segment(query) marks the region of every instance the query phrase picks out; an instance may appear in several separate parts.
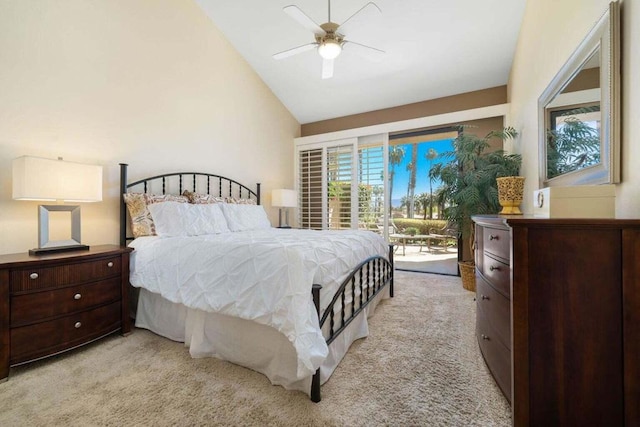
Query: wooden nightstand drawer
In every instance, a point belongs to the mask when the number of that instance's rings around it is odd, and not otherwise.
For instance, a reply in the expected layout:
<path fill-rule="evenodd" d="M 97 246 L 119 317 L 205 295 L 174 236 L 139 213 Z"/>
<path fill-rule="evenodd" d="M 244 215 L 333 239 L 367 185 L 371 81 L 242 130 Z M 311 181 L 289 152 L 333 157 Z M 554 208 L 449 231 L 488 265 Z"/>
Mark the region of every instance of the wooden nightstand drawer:
<path fill-rule="evenodd" d="M 91 310 L 70 315 L 50 321 L 11 329 L 11 348 L 10 363 L 14 364 L 31 360 L 76 346 L 120 329 L 121 323 L 121 303 L 118 301 L 111 304 Z"/>
<path fill-rule="evenodd" d="M 488 252 L 507 261 L 510 259 L 510 239 L 509 230 L 485 227 L 483 233 L 483 247 L 485 252 Z"/>
<path fill-rule="evenodd" d="M 121 296 L 121 287 L 120 278 L 116 277 L 98 282 L 72 286 L 53 290 L 36 292 L 14 296 L 11 301 L 11 326 L 16 327 L 43 320 L 52 317 L 80 311 L 96 306 L 119 300 Z"/>
<path fill-rule="evenodd" d="M 496 333 L 497 337 L 504 346 L 509 349 L 511 348 L 510 305 L 510 300 L 498 292 L 492 287 L 481 277 L 476 277 L 477 293 L 477 309 L 482 311 L 484 316 Z"/>
<path fill-rule="evenodd" d="M 510 269 L 509 265 L 504 263 L 493 257 L 485 253 L 483 256 L 483 261 L 481 267 L 481 273 L 488 282 L 492 286 L 506 298 L 510 298 Z"/>
<path fill-rule="evenodd" d="M 11 271 L 11 292 L 14 293 L 66 286 L 73 284 L 103 279 L 121 275 L 121 265 L 120 256 L 100 259 L 87 262 L 78 262 L 52 267 L 36 267 L 17 269 Z"/>

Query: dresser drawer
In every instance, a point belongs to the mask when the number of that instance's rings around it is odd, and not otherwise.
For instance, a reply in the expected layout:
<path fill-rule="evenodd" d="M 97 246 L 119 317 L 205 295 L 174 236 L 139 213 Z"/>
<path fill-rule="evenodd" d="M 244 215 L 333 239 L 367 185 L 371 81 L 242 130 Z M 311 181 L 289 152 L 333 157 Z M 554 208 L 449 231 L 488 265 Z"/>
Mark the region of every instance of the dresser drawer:
<path fill-rule="evenodd" d="M 109 305 L 67 316 L 50 321 L 11 329 L 11 340 L 10 363 L 14 364 L 28 361 L 43 356 L 52 354 L 58 351 L 66 350 L 119 329 L 121 325 L 121 303 L 117 301 Z"/>
<path fill-rule="evenodd" d="M 510 300 L 498 292 L 481 277 L 476 277 L 477 292 L 476 296 L 477 302 L 477 309 L 482 311 L 483 315 L 495 332 L 499 341 L 507 348 L 511 349 L 510 330 L 511 332 L 510 321 Z"/>
<path fill-rule="evenodd" d="M 511 353 L 496 337 L 496 333 L 489 323 L 481 310 L 477 310 L 476 333 L 480 349 L 487 365 L 498 385 L 509 402 L 511 402 Z"/>
<path fill-rule="evenodd" d="M 17 295 L 11 298 L 11 325 L 15 327 L 37 322 L 48 318 L 84 310 L 92 307 L 119 300 L 121 296 L 121 288 L 120 277 L 91 283 L 50 290 Z"/>
<path fill-rule="evenodd" d="M 509 230 L 500 229 L 488 227 L 484 227 L 483 232 L 483 245 L 484 251 L 492 254 L 505 260 L 505 261 L 510 259 L 510 235 Z"/>
<path fill-rule="evenodd" d="M 51 267 L 40 267 L 11 270 L 11 293 L 67 286 L 66 285 L 99 280 L 120 275 L 121 271 L 121 261 L 119 256 L 85 262 L 79 262 L 63 265 Z"/>
<path fill-rule="evenodd" d="M 510 269 L 509 265 L 502 262 L 486 253 L 483 256 L 483 261 L 481 267 L 481 274 L 488 282 L 492 286 L 505 297 L 510 298 Z"/>

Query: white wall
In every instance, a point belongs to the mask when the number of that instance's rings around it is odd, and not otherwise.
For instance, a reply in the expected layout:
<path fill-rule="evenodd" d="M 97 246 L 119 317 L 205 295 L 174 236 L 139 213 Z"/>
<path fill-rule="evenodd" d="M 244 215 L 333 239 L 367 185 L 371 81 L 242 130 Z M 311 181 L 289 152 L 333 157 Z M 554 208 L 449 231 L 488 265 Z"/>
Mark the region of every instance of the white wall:
<path fill-rule="evenodd" d="M 232 47 L 192 0 L 3 0 L 0 4 L 0 253 L 22 252 L 37 245 L 37 202 L 13 201 L 11 197 L 11 160 L 22 155 L 29 155 L 104 165 L 104 202 L 82 205 L 83 244 L 118 243 L 119 161 L 130 164 L 130 179 L 176 170 L 195 170 L 222 174 L 246 184 L 262 182 L 264 204 L 274 224 L 277 220 L 277 209 L 269 207 L 271 188 L 293 188 L 293 138 L 299 136 L 300 125 Z"/>
<path fill-rule="evenodd" d="M 528 0 L 509 82 L 509 99 L 511 106 L 511 124 L 521 132 L 514 150 L 523 154 L 523 167 L 522 174 L 526 177 L 524 211 L 531 213 L 532 207 L 531 193 L 538 188 L 538 172 L 537 99 L 577 46 L 608 7 L 609 0 Z M 637 1 L 620 0 L 622 17 L 622 140 L 622 183 L 616 186 L 616 216 L 620 218 L 640 218 L 640 169 L 637 164 L 640 154 L 640 131 L 636 120 L 640 106 L 640 22 L 640 6 Z"/>

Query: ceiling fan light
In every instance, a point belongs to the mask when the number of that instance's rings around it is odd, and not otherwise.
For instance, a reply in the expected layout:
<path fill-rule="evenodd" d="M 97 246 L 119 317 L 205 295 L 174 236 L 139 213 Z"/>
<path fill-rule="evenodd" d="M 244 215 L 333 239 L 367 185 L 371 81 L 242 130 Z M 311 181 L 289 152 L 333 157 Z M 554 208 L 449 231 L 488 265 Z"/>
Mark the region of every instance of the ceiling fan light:
<path fill-rule="evenodd" d="M 318 46 L 318 54 L 325 59 L 333 59 L 340 55 L 341 51 L 341 46 L 337 41 L 333 40 L 326 40 Z"/>

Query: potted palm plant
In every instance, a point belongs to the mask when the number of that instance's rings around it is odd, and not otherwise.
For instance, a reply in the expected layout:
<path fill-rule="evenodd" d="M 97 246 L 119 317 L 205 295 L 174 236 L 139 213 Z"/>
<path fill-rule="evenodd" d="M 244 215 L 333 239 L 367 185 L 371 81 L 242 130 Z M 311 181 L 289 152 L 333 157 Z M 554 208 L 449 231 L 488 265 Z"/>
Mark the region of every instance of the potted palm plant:
<path fill-rule="evenodd" d="M 500 211 L 500 207 L 496 177 L 517 176 L 521 165 L 521 155 L 508 154 L 503 150 L 489 151 L 492 139 L 497 138 L 503 141 L 517 137 L 517 131 L 510 127 L 488 133 L 485 137 L 479 137 L 474 134 L 466 132 L 466 127 L 460 127 L 458 136 L 453 142 L 454 151 L 444 152 L 438 156 L 446 161 L 431 166 L 429 177 L 442 182 L 441 195 L 447 206 L 444 210 L 443 215 L 450 225 L 457 229 L 459 238 L 470 241 L 471 249 L 471 257 L 473 257 L 474 242 L 471 216 L 479 214 L 495 214 Z M 475 290 L 475 276 L 473 270 L 473 260 L 463 260 L 459 263 L 465 289 Z M 472 283 L 464 279 L 470 277 L 474 279 Z"/>

